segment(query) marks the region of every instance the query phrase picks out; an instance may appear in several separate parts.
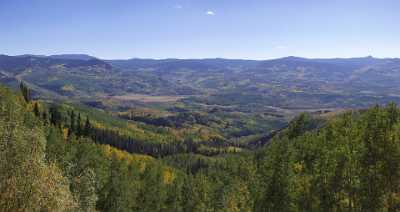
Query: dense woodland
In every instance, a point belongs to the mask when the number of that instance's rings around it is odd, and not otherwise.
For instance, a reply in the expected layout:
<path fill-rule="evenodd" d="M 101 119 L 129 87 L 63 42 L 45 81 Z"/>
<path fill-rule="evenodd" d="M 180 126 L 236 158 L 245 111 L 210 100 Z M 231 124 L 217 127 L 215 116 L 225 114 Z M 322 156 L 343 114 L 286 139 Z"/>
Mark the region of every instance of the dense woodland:
<path fill-rule="evenodd" d="M 202 150 L 201 141 L 177 139 L 171 132 L 165 131 L 154 133 L 154 129 L 144 129 L 116 128 L 120 123 L 109 117 L 92 116 L 94 112 L 67 105 L 48 103 L 31 99 L 29 90 L 23 83 L 19 93 L 0 86 L 0 211 L 169 211 L 174 212 L 187 211 L 400 211 L 400 109 L 394 104 L 373 107 L 366 110 L 351 111 L 330 117 L 322 123 L 308 114 L 303 114 L 294 119 L 287 128 L 280 131 L 263 147 L 256 150 L 207 152 Z M 225 145 L 216 138 L 213 145 L 219 147 Z"/>

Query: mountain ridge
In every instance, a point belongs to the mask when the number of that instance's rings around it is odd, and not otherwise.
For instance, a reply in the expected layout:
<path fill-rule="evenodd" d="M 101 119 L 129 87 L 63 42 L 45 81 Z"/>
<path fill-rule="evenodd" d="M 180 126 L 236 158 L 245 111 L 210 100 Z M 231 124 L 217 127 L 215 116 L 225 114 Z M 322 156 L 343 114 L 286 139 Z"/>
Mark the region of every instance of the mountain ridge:
<path fill-rule="evenodd" d="M 47 57 L 57 59 L 78 59 L 82 60 L 95 59 L 106 61 L 127 61 L 131 60 L 132 61 L 137 60 L 137 61 L 141 60 L 156 61 L 170 61 L 193 60 L 200 60 L 204 61 L 209 60 L 229 60 L 234 61 L 232 60 L 241 61 L 266 61 L 283 59 L 288 60 L 340 60 L 363 59 L 374 59 L 383 60 L 400 59 L 400 57 L 377 57 L 370 55 L 358 57 L 357 56 L 353 57 L 327 57 L 323 58 L 313 57 L 291 56 L 279 57 L 275 58 L 263 59 L 252 59 L 234 58 L 214 57 L 216 58 L 211 57 L 201 58 L 147 58 L 135 57 L 124 59 L 115 58 L 113 59 L 104 59 L 100 57 L 94 56 L 87 54 L 82 54 L 78 53 L 74 54 L 65 54 L 59 53 L 61 54 L 44 55 L 28 54 L 16 55 L 0 54 L 0 56 L 21 57 Z"/>
<path fill-rule="evenodd" d="M 392 101 L 400 102 L 394 94 L 400 93 L 400 59 L 392 58 L 375 58 L 370 56 L 353 58 L 311 59 L 292 56 L 270 60 L 249 60 L 216 58 L 204 59 L 139 59 L 121 60 L 83 59 L 95 57 L 86 55 L 82 60 L 81 55 L 68 55 L 64 58 L 45 57 L 28 55 L 22 56 L 11 56 L 1 55 L 0 60 L 0 82 L 10 85 L 17 86 L 17 82 L 21 80 L 33 85 L 41 91 L 47 90 L 69 98 L 107 99 L 116 96 L 123 96 L 124 101 L 137 101 L 138 95 L 163 96 L 167 99 L 177 99 L 182 102 L 189 97 L 193 101 L 209 104 L 225 105 L 238 104 L 242 106 L 252 103 L 284 108 L 290 105 L 297 105 L 301 108 L 328 108 L 357 107 Z"/>

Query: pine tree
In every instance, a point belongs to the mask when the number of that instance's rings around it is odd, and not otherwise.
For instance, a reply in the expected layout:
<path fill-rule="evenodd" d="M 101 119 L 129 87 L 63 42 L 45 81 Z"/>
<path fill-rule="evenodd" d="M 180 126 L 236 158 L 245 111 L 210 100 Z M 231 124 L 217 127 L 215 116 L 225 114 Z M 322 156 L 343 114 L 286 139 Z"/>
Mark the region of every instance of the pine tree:
<path fill-rule="evenodd" d="M 384 131 L 383 125 L 384 123 L 381 114 L 381 108 L 377 106 L 367 112 L 366 125 L 365 132 L 363 136 L 363 141 L 364 147 L 361 158 L 361 166 L 362 170 L 360 180 L 360 188 L 362 192 L 361 199 L 361 209 L 364 211 L 370 210 L 373 211 L 379 211 L 383 205 L 383 199 L 382 199 L 384 192 L 383 188 L 383 183 L 381 176 L 381 160 L 383 156 L 383 153 L 380 145 L 384 143 Z"/>
<path fill-rule="evenodd" d="M 289 154 L 288 148 L 289 142 L 286 137 L 285 140 L 274 141 L 269 147 L 268 151 L 269 157 L 262 163 L 262 177 L 264 188 L 264 193 L 262 198 L 261 196 L 261 200 L 257 205 L 257 207 L 261 207 L 262 211 L 289 211 L 290 204 L 289 183 Z"/>
<path fill-rule="evenodd" d="M 73 111 L 71 111 L 70 116 L 70 130 L 71 132 L 75 132 L 75 127 L 76 129 L 75 124 L 76 120 L 75 119 L 75 112 Z"/>
<path fill-rule="evenodd" d="M 40 112 L 39 109 L 38 104 L 36 101 L 34 104 L 34 109 L 33 110 L 34 114 L 38 117 L 40 116 Z"/>
<path fill-rule="evenodd" d="M 166 200 L 166 211 L 182 212 L 183 211 L 183 207 L 182 203 L 183 199 L 182 189 L 183 185 L 184 182 L 182 178 L 176 178 L 175 180 L 174 178 L 172 185 L 169 185 L 168 188 L 168 196 Z"/>
<path fill-rule="evenodd" d="M 157 166 L 153 167 L 146 167 L 146 168 L 143 174 L 144 185 L 144 189 L 142 192 L 140 202 L 142 203 L 140 211 L 149 212 L 160 212 L 164 210 L 165 201 L 167 197 L 166 192 L 166 187 L 163 181 L 162 174 L 162 169 Z"/>
<path fill-rule="evenodd" d="M 82 136 L 82 131 L 81 120 L 81 116 L 79 112 L 78 115 L 76 126 L 76 135 L 79 136 L 77 137 Z"/>
<path fill-rule="evenodd" d="M 58 106 L 52 106 L 49 111 L 50 115 L 50 123 L 54 125 L 59 127 L 61 126 L 62 116 L 58 108 L 56 107 Z"/>
<path fill-rule="evenodd" d="M 86 118 L 84 129 L 84 136 L 90 136 L 91 125 L 90 122 L 88 115 Z"/>
<path fill-rule="evenodd" d="M 127 162 L 119 161 L 115 153 L 112 156 L 110 170 L 110 174 L 108 182 L 105 186 L 103 190 L 103 196 L 101 201 L 102 205 L 101 206 L 104 211 L 117 212 L 127 212 L 132 211 L 136 203 L 135 200 L 136 197 L 134 195 L 136 191 L 132 187 L 133 184 L 129 178 L 128 171 L 128 167 L 126 163 Z"/>
<path fill-rule="evenodd" d="M 20 90 L 26 102 L 29 102 L 31 99 L 30 89 L 22 82 L 20 82 Z"/>

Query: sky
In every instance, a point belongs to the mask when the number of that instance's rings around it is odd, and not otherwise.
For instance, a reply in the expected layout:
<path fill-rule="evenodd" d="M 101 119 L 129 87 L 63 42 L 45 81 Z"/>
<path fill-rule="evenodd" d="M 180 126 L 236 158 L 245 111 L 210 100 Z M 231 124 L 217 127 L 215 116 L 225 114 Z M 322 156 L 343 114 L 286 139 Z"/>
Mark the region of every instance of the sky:
<path fill-rule="evenodd" d="M 0 0 L 0 53 L 9 55 L 32 54 L 48 55 L 57 54 L 87 54 L 106 59 L 149 58 L 218 58 L 266 59 L 290 56 L 297 56 L 313 58 L 350 57 L 374 56 L 379 57 L 400 57 L 400 0 L 394 0 Z"/>

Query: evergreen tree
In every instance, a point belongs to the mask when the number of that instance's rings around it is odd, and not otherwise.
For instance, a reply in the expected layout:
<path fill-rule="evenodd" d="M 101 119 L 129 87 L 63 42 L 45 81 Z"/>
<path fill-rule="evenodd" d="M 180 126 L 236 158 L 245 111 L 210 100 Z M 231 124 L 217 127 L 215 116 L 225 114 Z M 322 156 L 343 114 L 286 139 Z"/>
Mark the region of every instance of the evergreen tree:
<path fill-rule="evenodd" d="M 20 82 L 20 90 L 26 102 L 30 102 L 31 98 L 31 92 L 29 88 L 22 82 Z"/>
<path fill-rule="evenodd" d="M 143 174 L 144 187 L 140 196 L 140 201 L 141 205 L 140 207 L 140 211 L 149 212 L 159 212 L 164 211 L 165 201 L 167 197 L 166 188 L 163 178 L 163 174 L 161 168 L 157 166 L 153 167 L 146 167 L 146 168 Z"/>
<path fill-rule="evenodd" d="M 76 135 L 79 136 L 77 137 L 82 136 L 82 131 L 81 120 L 81 116 L 79 112 L 78 115 L 76 126 Z"/>
<path fill-rule="evenodd" d="M 72 110 L 70 114 L 70 124 L 69 128 L 71 132 L 75 132 L 76 129 L 75 124 L 76 123 L 75 116 L 75 112 Z"/>
<path fill-rule="evenodd" d="M 90 136 L 91 126 L 90 121 L 88 116 L 87 115 L 84 128 L 83 132 L 84 136 Z"/>
<path fill-rule="evenodd" d="M 113 212 L 113 211 L 118 212 L 127 212 L 132 211 L 135 205 L 135 198 L 134 193 L 135 194 L 127 172 L 128 168 L 127 164 L 118 160 L 116 155 L 114 154 L 111 161 L 110 176 L 108 182 L 103 191 L 103 198 L 101 206 L 103 210 Z"/>
<path fill-rule="evenodd" d="M 287 138 L 282 141 L 276 141 L 269 147 L 268 152 L 269 156 L 263 164 L 261 172 L 262 176 L 263 184 L 265 190 L 262 198 L 260 202 L 255 203 L 260 207 L 268 211 L 289 211 L 290 204 L 291 200 L 290 198 L 289 181 L 289 177 L 290 171 L 288 149 L 288 142 Z"/>
<path fill-rule="evenodd" d="M 62 116 L 60 112 L 57 107 L 58 106 L 52 106 L 52 108 L 51 106 L 49 110 L 50 116 L 50 123 L 56 126 L 61 127 L 62 120 Z"/>
<path fill-rule="evenodd" d="M 39 107 L 37 102 L 34 103 L 34 107 L 33 111 L 36 116 L 39 117 L 40 115 Z"/>

